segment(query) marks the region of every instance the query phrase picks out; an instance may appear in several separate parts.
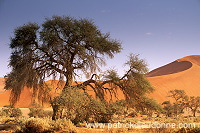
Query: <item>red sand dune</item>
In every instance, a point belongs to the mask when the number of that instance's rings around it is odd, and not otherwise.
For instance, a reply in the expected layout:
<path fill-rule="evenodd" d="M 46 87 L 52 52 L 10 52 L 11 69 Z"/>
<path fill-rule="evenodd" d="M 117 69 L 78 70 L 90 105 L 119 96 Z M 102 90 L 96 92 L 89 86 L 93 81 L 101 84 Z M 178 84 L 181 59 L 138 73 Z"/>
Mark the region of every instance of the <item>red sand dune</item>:
<path fill-rule="evenodd" d="M 5 92 L 4 87 L 4 78 L 0 77 L 0 93 Z"/>
<path fill-rule="evenodd" d="M 200 55 L 191 55 L 193 56 L 188 56 L 177 60 L 169 64 L 162 67 L 156 69 L 152 71 L 147 75 L 149 76 L 148 78 L 152 85 L 154 86 L 155 90 L 151 96 L 156 99 L 160 103 L 166 100 L 169 100 L 168 93 L 168 91 L 176 89 L 184 90 L 188 96 L 200 96 Z"/>
<path fill-rule="evenodd" d="M 164 66 L 158 68 L 148 73 L 147 75 L 150 82 L 153 86 L 155 90 L 150 96 L 157 100 L 160 104 L 164 101 L 169 100 L 168 93 L 168 91 L 172 90 L 177 89 L 185 90 L 186 93 L 191 96 L 200 96 L 200 55 L 195 55 L 191 56 L 188 56 L 177 60 Z M 25 88 L 21 95 L 20 100 L 17 102 L 16 107 L 18 107 L 25 108 L 30 107 L 32 98 L 31 97 L 32 93 L 31 92 L 28 88 Z M 3 90 L 4 84 L 4 78 L 0 78 L 0 106 L 8 105 L 9 103 L 9 99 L 10 91 L 5 91 Z M 55 89 L 54 90 L 51 94 L 55 94 L 60 91 L 56 89 L 57 81 L 47 81 L 48 84 L 51 84 L 51 87 Z M 120 94 L 122 93 L 118 91 L 117 94 L 120 99 L 124 96 Z M 90 94 L 94 95 L 94 91 L 93 93 L 90 87 L 89 92 Z"/>
<path fill-rule="evenodd" d="M 0 77 L 0 107 L 1 107 L 5 105 L 9 105 L 9 98 L 10 92 L 9 91 L 5 91 L 4 88 L 4 84 L 5 86 L 4 81 L 5 81 L 4 78 Z"/>
<path fill-rule="evenodd" d="M 26 87 L 25 87 L 21 95 L 19 100 L 16 104 L 16 107 L 25 108 L 26 108 L 30 107 L 32 100 L 32 95 L 31 90 Z M 0 77 L 0 107 L 3 107 L 5 105 L 10 105 L 9 101 L 10 93 L 12 92 L 8 91 L 7 91 L 4 89 L 5 83 L 4 84 L 5 79 Z"/>
<path fill-rule="evenodd" d="M 31 89 L 25 88 L 22 93 L 18 102 L 17 102 L 15 106 L 21 108 L 29 108 L 32 102 L 32 94 L 30 90 Z M 5 105 L 10 105 L 9 101 L 10 91 L 6 91 L 2 93 L 0 93 L 0 107 L 3 107 Z"/>

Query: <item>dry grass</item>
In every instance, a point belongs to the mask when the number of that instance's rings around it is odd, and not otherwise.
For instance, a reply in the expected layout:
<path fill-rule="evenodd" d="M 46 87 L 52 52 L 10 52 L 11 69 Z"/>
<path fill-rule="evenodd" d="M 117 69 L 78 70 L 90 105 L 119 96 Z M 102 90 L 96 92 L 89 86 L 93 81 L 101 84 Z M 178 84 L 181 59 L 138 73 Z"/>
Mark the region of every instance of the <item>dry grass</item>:
<path fill-rule="evenodd" d="M 22 132 L 26 132 L 30 133 L 34 132 L 38 133 L 51 132 L 62 133 L 66 132 L 71 133 L 187 133 L 200 132 L 200 130 L 199 125 L 194 128 L 166 128 L 123 128 L 125 127 L 119 128 L 110 128 L 110 130 L 107 126 L 104 128 L 96 128 L 98 129 L 92 128 L 87 128 L 83 125 L 82 127 L 75 127 L 70 120 L 62 119 L 55 121 L 53 121 L 49 118 L 29 118 L 23 117 L 17 118 L 1 117 L 0 120 L 1 124 L 4 124 L 2 128 L 0 125 L 0 133 L 4 130 L 4 132 L 18 132 L 18 133 Z M 181 119 L 169 118 L 154 118 L 147 120 L 149 121 L 141 120 L 143 119 L 137 121 L 137 123 L 149 123 L 147 122 L 154 123 L 165 123 L 163 122 L 175 123 L 186 122 L 184 123 L 196 122 L 196 124 L 200 122 L 198 118 L 192 118 L 188 121 L 183 117 L 179 118 Z M 127 122 L 131 120 L 129 119 L 128 118 Z"/>

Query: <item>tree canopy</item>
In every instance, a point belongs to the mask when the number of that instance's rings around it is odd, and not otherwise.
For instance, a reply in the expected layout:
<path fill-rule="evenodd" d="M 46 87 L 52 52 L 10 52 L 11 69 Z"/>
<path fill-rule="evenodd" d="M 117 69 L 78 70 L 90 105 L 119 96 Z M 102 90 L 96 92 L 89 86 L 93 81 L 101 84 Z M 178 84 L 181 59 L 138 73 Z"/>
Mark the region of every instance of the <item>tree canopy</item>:
<path fill-rule="evenodd" d="M 117 71 L 113 70 L 109 70 L 101 77 L 96 72 L 100 70 L 101 65 L 105 65 L 106 57 L 113 58 L 115 54 L 120 52 L 122 48 L 120 42 L 115 39 L 112 39 L 108 33 L 104 34 L 98 28 L 91 20 L 85 19 L 77 19 L 70 17 L 53 16 L 52 18 L 47 18 L 41 26 L 35 23 L 29 23 L 15 29 L 14 33 L 14 37 L 11 38 L 10 48 L 12 49 L 9 66 L 11 67 L 12 71 L 6 75 L 6 82 L 5 89 L 11 89 L 11 94 L 10 101 L 13 106 L 16 103 L 25 85 L 26 87 L 33 88 L 33 92 L 41 91 L 43 95 L 47 92 L 44 80 L 52 78 L 53 80 L 58 79 L 60 84 L 62 81 L 66 81 L 61 93 L 65 93 L 67 89 L 72 87 L 77 88 L 81 88 L 87 96 L 87 86 L 93 89 L 97 97 L 102 101 L 106 101 L 105 96 L 107 94 L 111 95 L 111 99 L 116 96 L 117 89 L 120 89 L 124 95 L 126 100 L 134 106 L 142 101 L 145 105 L 145 94 L 154 90 L 144 75 L 148 71 L 146 62 L 142 59 L 140 59 L 138 55 L 130 54 L 125 64 L 129 68 L 122 77 L 118 77 Z M 78 76 L 79 72 L 83 72 L 89 79 L 81 83 L 73 84 L 72 83 Z M 58 112 L 59 105 L 55 102 L 51 102 L 51 105 L 55 111 L 54 114 Z M 106 87 L 106 83 L 111 86 Z"/>
<path fill-rule="evenodd" d="M 14 103 L 18 100 L 20 93 L 24 86 L 32 87 L 37 88 L 37 85 L 42 83 L 48 78 L 54 78 L 59 77 L 59 80 L 66 80 L 66 86 L 72 85 L 72 80 L 78 75 L 76 70 L 81 70 L 88 76 L 93 73 L 100 69 L 99 65 L 105 64 L 105 56 L 112 58 L 115 53 L 119 53 L 121 49 L 121 45 L 119 41 L 110 38 L 109 33 L 103 34 L 91 20 L 83 19 L 78 20 L 71 17 L 65 17 L 53 16 L 52 18 L 48 19 L 40 26 L 35 23 L 29 23 L 15 29 L 14 36 L 11 40 L 10 47 L 12 49 L 12 53 L 10 58 L 10 62 L 9 66 L 13 69 L 7 76 L 6 84 L 5 89 L 12 89 L 12 95 L 11 102 Z"/>

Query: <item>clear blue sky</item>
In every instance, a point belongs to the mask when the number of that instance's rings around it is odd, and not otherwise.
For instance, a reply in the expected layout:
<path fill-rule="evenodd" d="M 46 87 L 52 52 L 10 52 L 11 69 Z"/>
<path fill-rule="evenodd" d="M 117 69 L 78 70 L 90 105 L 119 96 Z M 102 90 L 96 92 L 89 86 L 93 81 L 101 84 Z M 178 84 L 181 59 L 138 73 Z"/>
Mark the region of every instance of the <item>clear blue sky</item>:
<path fill-rule="evenodd" d="M 112 38 L 119 39 L 122 43 L 123 51 L 112 60 L 107 61 L 108 66 L 106 68 L 115 67 L 120 73 L 124 72 L 123 64 L 126 60 L 129 53 L 133 53 L 140 54 L 140 57 L 145 59 L 149 65 L 149 69 L 151 70 L 171 62 L 179 58 L 190 55 L 196 55 L 200 54 L 200 0 L 0 0 L 0 57 L 1 61 L 0 66 L 0 78 L 10 71 L 7 67 L 9 59 L 10 53 L 11 52 L 8 45 L 10 41 L 9 39 L 13 36 L 13 30 L 18 26 L 20 26 L 28 22 L 33 22 L 42 23 L 46 17 L 50 17 L 53 15 L 64 15 L 79 18 L 85 18 L 92 19 L 99 28 L 105 33 L 110 32 Z"/>

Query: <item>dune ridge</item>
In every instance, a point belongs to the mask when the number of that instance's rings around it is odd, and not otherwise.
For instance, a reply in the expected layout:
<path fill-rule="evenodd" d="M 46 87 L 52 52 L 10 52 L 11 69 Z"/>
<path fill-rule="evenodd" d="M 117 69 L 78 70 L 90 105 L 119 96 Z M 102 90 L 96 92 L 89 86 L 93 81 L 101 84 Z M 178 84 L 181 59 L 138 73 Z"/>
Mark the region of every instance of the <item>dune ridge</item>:
<path fill-rule="evenodd" d="M 148 77 L 160 76 L 165 75 L 172 74 L 184 71 L 192 67 L 192 63 L 188 61 L 179 61 L 177 60 L 164 66 L 158 68 L 152 71 L 147 74 Z"/>

